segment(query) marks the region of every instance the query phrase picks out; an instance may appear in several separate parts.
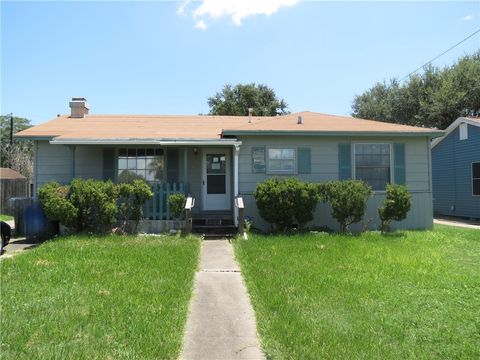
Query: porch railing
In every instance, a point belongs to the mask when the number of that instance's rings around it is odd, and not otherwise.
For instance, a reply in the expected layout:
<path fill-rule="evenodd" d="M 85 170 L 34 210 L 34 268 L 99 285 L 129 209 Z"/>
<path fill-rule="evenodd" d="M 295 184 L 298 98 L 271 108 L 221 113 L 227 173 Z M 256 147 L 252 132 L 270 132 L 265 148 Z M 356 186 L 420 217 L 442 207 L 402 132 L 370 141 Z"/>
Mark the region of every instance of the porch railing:
<path fill-rule="evenodd" d="M 172 220 L 168 203 L 168 198 L 170 194 L 175 193 L 182 193 L 186 194 L 186 187 L 184 183 L 149 182 L 153 193 L 153 197 L 145 203 L 144 208 L 144 218 L 151 220 Z"/>

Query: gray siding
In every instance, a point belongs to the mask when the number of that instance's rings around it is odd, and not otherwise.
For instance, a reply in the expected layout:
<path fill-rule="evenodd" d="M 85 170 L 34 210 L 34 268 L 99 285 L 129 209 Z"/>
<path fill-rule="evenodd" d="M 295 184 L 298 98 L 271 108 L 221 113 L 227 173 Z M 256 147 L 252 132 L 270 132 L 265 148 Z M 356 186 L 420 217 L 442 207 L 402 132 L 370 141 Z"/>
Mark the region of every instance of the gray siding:
<path fill-rule="evenodd" d="M 432 149 L 433 202 L 434 212 L 440 215 L 450 215 L 466 217 L 480 218 L 480 196 L 472 196 L 472 189 L 471 166 L 472 162 L 480 162 L 480 127 L 474 126 L 468 124 L 468 139 L 462 140 L 459 139 L 459 126 L 454 130 L 444 139 Z"/>
<path fill-rule="evenodd" d="M 271 176 L 279 176 L 263 173 L 252 173 L 251 147 L 265 146 L 270 147 L 309 147 L 311 151 L 311 174 L 285 175 L 289 176 L 295 176 L 305 181 L 318 182 L 339 179 L 338 150 L 338 143 L 345 142 L 345 138 L 303 137 L 297 138 L 277 136 L 273 137 L 251 137 L 241 137 L 242 144 L 239 156 L 239 192 L 245 198 L 247 215 L 253 216 L 256 225 L 263 228 L 267 226 L 259 216 L 252 194 L 258 182 L 262 181 Z M 374 142 L 405 143 L 405 151 L 406 185 L 412 193 L 413 199 L 412 209 L 407 219 L 394 225 L 394 227 L 401 228 L 422 229 L 431 228 L 433 223 L 431 186 L 430 181 L 430 147 L 429 138 L 359 138 L 351 142 Z M 370 220 L 370 228 L 378 228 L 379 221 L 377 211 L 378 206 L 385 196 L 379 191 L 369 202 L 368 212 L 365 218 Z M 326 225 L 336 230 L 337 225 L 330 215 L 330 211 L 326 205 L 320 204 L 317 208 L 314 225 L 319 226 Z"/>
<path fill-rule="evenodd" d="M 68 183 L 72 180 L 73 170 L 73 164 L 72 151 L 70 147 L 62 145 L 52 145 L 47 141 L 38 141 L 37 143 L 35 156 L 37 160 L 35 171 L 35 191 L 45 183 L 51 181 L 56 181 L 63 184 Z M 102 147 L 90 146 L 77 146 L 75 152 L 75 176 L 85 178 L 102 179 L 103 175 L 103 164 Z"/>
<path fill-rule="evenodd" d="M 100 146 L 77 146 L 75 153 L 75 177 L 87 179 L 103 180 L 103 148 Z"/>
<path fill-rule="evenodd" d="M 36 156 L 37 162 L 37 166 L 35 184 L 36 191 L 45 183 L 51 181 L 56 181 L 60 183 L 67 183 L 71 181 L 72 177 L 72 156 L 71 149 L 66 146 L 60 145 L 52 145 L 47 141 L 37 141 L 37 152 Z"/>

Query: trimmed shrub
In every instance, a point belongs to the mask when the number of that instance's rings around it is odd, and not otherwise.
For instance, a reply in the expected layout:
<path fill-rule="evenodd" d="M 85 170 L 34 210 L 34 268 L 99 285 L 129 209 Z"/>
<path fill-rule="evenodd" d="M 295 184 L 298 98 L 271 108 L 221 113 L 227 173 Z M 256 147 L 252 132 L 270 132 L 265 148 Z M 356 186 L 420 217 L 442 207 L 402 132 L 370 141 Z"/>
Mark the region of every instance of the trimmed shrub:
<path fill-rule="evenodd" d="M 174 218 L 178 220 L 181 216 L 183 212 L 186 202 L 186 198 L 185 194 L 181 193 L 174 193 L 169 195 L 168 202 L 170 211 L 172 214 Z"/>
<path fill-rule="evenodd" d="M 77 223 L 79 229 L 91 232 L 101 232 L 105 231 L 115 223 L 116 219 L 117 208 L 118 190 L 116 186 L 110 181 L 103 182 L 90 179 L 86 180 L 80 179 L 75 179 L 71 182 L 69 194 L 69 199 L 73 206 L 78 210 Z"/>
<path fill-rule="evenodd" d="M 41 187 L 38 192 L 38 196 L 48 220 L 53 221 L 58 221 L 70 228 L 76 228 L 78 211 L 67 198 L 69 190 L 69 186 L 61 186 L 56 182 L 50 182 Z"/>
<path fill-rule="evenodd" d="M 381 231 L 385 232 L 390 230 L 390 225 L 392 221 L 400 221 L 405 219 L 411 207 L 411 195 L 406 186 L 395 184 L 388 184 L 386 189 L 387 193 L 386 198 L 378 210 L 379 215 L 381 222 Z"/>
<path fill-rule="evenodd" d="M 154 195 L 144 180 L 134 180 L 130 183 L 114 184 L 110 181 L 83 180 L 78 178 L 73 180 L 69 186 L 61 186 L 57 183 L 53 182 L 45 184 L 39 191 L 39 198 L 47 217 L 51 220 L 58 220 L 64 225 L 79 232 L 86 231 L 97 233 L 109 230 L 119 217 L 123 222 L 122 227 L 124 229 L 128 220 L 133 220 L 135 225 L 135 232 L 143 215 L 143 203 Z"/>
<path fill-rule="evenodd" d="M 348 231 L 351 224 L 359 222 L 363 218 L 367 205 L 368 197 L 373 194 L 371 187 L 366 184 L 362 181 L 356 180 L 343 180 L 339 181 L 333 181 L 317 185 L 322 198 L 331 205 L 332 209 L 331 215 L 337 220 L 340 226 L 340 231 L 343 233 Z"/>
<path fill-rule="evenodd" d="M 153 197 L 153 193 L 149 185 L 143 180 L 137 179 L 129 183 L 121 183 L 117 185 L 119 195 L 118 206 L 118 210 L 119 216 L 122 222 L 121 230 L 125 231 L 128 220 L 134 221 L 133 233 L 137 231 L 139 222 L 143 217 L 143 206 L 146 201 Z"/>
<path fill-rule="evenodd" d="M 281 231 L 289 230 L 293 228 L 297 225 L 302 229 L 305 224 L 313 219 L 313 213 L 319 200 L 319 194 L 315 185 L 302 182 L 295 178 L 286 178 L 282 179 L 274 178 L 270 178 L 258 184 L 255 190 L 254 195 L 259 212 L 262 218 L 275 226 L 276 230 Z"/>

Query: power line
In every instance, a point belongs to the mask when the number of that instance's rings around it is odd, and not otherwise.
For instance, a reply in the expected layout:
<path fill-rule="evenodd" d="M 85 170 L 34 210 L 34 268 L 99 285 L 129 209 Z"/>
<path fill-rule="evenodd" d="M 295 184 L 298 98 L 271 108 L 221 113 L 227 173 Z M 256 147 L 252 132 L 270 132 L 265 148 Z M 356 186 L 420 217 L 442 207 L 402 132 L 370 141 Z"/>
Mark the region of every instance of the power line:
<path fill-rule="evenodd" d="M 443 52 L 442 53 L 431 60 L 427 62 L 399 80 L 399 82 L 401 82 L 426 66 L 442 56 L 456 47 L 467 40 L 475 35 L 480 32 L 480 28 L 462 40 Z"/>

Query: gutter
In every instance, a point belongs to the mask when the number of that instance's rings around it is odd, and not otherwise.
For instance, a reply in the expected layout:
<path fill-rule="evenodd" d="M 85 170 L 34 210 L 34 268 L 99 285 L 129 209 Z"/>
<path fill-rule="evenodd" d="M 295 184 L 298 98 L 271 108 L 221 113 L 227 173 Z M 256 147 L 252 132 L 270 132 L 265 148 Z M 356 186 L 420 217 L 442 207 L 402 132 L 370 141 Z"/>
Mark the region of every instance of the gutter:
<path fill-rule="evenodd" d="M 178 140 L 173 140 L 169 139 L 165 140 L 157 139 L 90 139 L 86 140 L 80 139 L 52 139 L 49 144 L 56 145 L 159 145 L 163 146 L 174 145 L 183 145 L 181 146 L 192 145 L 198 146 L 205 145 L 207 146 L 222 145 L 241 146 L 242 142 L 235 139 L 200 139 Z"/>
<path fill-rule="evenodd" d="M 246 130 L 223 130 L 222 135 L 243 135 L 260 136 L 265 135 L 270 136 L 274 135 L 279 136 L 290 136 L 294 135 L 299 136 L 313 136 L 332 137 L 336 136 L 340 137 L 344 136 L 355 137 L 396 137 L 400 136 L 409 137 L 425 137 L 436 138 L 444 135 L 444 131 L 415 132 L 376 132 L 354 131 L 340 131 L 336 132 L 320 131 L 288 131 L 268 130 L 264 131 Z"/>

